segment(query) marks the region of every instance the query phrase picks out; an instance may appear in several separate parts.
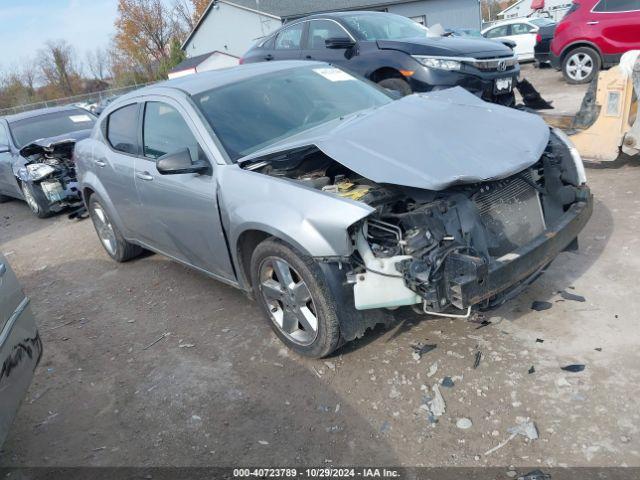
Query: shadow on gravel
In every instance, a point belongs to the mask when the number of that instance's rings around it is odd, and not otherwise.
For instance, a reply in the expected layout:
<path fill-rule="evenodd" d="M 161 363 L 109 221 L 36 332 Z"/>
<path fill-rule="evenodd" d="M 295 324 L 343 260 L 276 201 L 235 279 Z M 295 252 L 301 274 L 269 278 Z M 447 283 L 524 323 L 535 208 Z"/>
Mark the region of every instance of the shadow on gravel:
<path fill-rule="evenodd" d="M 30 288 L 46 352 L 0 456 L 0 466 L 263 466 L 360 464 L 397 465 L 393 447 L 367 417 L 348 393 L 332 389 L 330 371 L 319 379 L 313 368 L 322 368 L 322 362 L 304 360 L 287 351 L 274 336 L 255 303 L 247 301 L 245 294 L 156 255 L 125 264 L 96 259 L 64 262 L 22 279 Z"/>

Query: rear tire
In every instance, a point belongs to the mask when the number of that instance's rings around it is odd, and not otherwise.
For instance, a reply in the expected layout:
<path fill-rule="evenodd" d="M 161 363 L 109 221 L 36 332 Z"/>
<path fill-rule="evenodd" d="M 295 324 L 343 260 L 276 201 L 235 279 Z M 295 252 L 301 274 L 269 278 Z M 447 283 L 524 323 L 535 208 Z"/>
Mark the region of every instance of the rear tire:
<path fill-rule="evenodd" d="M 601 67 L 601 61 L 600 56 L 597 51 L 589 47 L 579 47 L 567 53 L 564 58 L 562 64 L 562 72 L 565 79 L 569 84 L 583 84 L 590 83 L 598 73 Z"/>
<path fill-rule="evenodd" d="M 252 255 L 250 268 L 252 283 L 256 298 L 267 320 L 278 337 L 285 345 L 299 354 L 311 358 L 321 358 L 331 354 L 340 344 L 340 327 L 335 300 L 318 265 L 313 258 L 301 254 L 278 239 L 268 239 L 258 245 Z"/>
<path fill-rule="evenodd" d="M 140 255 L 143 250 L 140 246 L 127 242 L 109 217 L 100 200 L 94 194 L 89 197 L 88 205 L 89 209 L 89 213 L 99 238 L 104 248 L 111 258 L 120 263 L 128 261 Z"/>
<path fill-rule="evenodd" d="M 401 78 L 387 78 L 377 82 L 380 87 L 387 89 L 396 91 L 400 93 L 403 97 L 412 94 L 413 92 L 411 87 L 407 81 Z"/>
<path fill-rule="evenodd" d="M 49 202 L 44 193 L 40 185 L 27 182 L 22 182 L 20 184 L 24 198 L 32 213 L 39 218 L 46 218 L 54 214 L 50 209 Z"/>

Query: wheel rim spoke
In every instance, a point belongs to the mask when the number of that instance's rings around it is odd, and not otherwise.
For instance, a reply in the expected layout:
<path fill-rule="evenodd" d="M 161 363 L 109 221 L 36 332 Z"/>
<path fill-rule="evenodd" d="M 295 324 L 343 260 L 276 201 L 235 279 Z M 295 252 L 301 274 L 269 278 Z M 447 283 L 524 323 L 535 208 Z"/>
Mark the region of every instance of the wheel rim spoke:
<path fill-rule="evenodd" d="M 269 316 L 274 324 L 287 339 L 299 345 L 309 345 L 316 339 L 318 331 L 318 318 L 315 314 L 316 310 L 310 290 L 298 272 L 285 260 L 275 257 L 269 257 L 261 264 L 259 272 L 260 290 L 269 312 Z"/>

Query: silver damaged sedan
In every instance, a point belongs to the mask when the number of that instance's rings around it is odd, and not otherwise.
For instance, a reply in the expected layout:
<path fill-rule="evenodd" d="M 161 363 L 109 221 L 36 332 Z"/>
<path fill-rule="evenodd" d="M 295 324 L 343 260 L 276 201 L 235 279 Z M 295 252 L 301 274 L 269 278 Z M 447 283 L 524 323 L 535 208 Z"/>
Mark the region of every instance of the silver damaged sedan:
<path fill-rule="evenodd" d="M 490 309 L 507 301 L 536 279 L 562 250 L 577 248 L 577 236 L 591 216 L 592 200 L 580 155 L 562 132 L 549 129 L 538 116 L 486 103 L 460 88 L 394 99 L 387 91 L 328 64 L 311 62 L 268 62 L 197 74 L 148 87 L 117 99 L 103 112 L 89 139 L 77 143 L 75 153 L 79 186 L 102 245 L 115 261 L 128 261 L 148 248 L 252 294 L 279 338 L 299 354 L 319 358 L 361 335 L 369 328 L 388 319 L 391 310 L 408 305 L 426 315 L 466 317 L 475 309 Z"/>

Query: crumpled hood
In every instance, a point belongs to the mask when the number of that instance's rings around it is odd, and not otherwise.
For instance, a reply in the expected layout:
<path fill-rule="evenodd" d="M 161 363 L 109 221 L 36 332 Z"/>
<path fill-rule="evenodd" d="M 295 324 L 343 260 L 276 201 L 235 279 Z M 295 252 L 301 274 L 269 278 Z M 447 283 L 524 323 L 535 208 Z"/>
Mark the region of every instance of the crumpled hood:
<path fill-rule="evenodd" d="M 331 122 L 324 128 L 313 129 L 255 153 L 239 162 L 306 145 L 314 145 L 331 158 L 358 174 L 375 182 L 438 191 L 457 184 L 474 183 L 506 178 L 536 163 L 540 158 L 549 142 L 550 130 L 539 116 L 485 102 L 460 87 L 421 95 L 413 94 L 376 109 L 364 112 L 339 122 Z"/>
<path fill-rule="evenodd" d="M 489 58 L 499 56 L 503 56 L 508 57 L 513 55 L 513 51 L 501 43 L 482 38 L 478 39 L 455 37 L 427 37 L 402 40 L 378 40 L 377 42 L 379 49 L 386 49 L 399 50 L 411 55 L 424 55 L 447 56 L 482 58 Z"/>
<path fill-rule="evenodd" d="M 37 154 L 48 153 L 52 153 L 61 148 L 69 147 L 69 144 L 74 144 L 81 140 L 89 137 L 91 133 L 91 129 L 85 129 L 72 132 L 57 136 L 38 139 L 26 145 L 20 149 L 20 154 L 24 157 L 28 157 Z"/>

